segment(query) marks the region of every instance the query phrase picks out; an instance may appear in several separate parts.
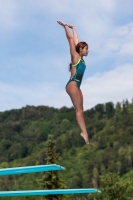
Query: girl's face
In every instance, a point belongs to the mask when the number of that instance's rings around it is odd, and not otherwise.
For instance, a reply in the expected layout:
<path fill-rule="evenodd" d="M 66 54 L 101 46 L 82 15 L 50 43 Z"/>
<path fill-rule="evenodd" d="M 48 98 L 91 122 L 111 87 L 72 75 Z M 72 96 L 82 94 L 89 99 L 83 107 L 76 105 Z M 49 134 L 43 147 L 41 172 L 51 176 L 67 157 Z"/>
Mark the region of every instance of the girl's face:
<path fill-rule="evenodd" d="M 89 48 L 90 47 L 86 46 L 82 49 L 82 56 L 87 56 L 89 52 Z"/>

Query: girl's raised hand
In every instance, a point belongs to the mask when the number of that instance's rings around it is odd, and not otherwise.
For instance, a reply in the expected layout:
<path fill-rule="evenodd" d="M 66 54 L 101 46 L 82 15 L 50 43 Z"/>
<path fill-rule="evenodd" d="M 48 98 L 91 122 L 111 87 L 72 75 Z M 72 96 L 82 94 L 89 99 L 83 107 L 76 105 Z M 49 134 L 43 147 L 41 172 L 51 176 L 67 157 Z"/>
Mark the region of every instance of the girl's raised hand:
<path fill-rule="evenodd" d="M 62 26 L 63 26 L 67 25 L 65 23 L 61 21 L 58 21 L 56 22 Z"/>
<path fill-rule="evenodd" d="M 70 24 L 68 24 L 66 25 L 70 28 L 73 28 L 74 26 Z"/>

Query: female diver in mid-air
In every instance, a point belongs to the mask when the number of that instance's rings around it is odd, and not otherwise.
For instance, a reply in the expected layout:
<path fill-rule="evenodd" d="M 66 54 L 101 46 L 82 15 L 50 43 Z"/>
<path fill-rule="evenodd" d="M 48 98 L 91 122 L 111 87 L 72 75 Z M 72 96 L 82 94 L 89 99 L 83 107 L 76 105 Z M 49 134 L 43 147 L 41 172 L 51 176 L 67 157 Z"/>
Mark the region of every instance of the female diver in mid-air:
<path fill-rule="evenodd" d="M 89 144 L 89 141 L 83 114 L 83 97 L 80 87 L 83 75 L 86 67 L 85 63 L 83 59 L 83 56 L 87 56 L 89 51 L 88 48 L 88 44 L 85 42 L 80 42 L 78 41 L 78 37 L 75 29 L 74 26 L 70 25 L 71 24 L 66 24 L 60 21 L 57 21 L 60 25 L 64 27 L 69 44 L 70 48 L 71 60 L 70 68 L 71 76 L 66 86 L 66 91 L 70 97 L 76 111 L 76 119 L 78 123 L 81 130 L 81 134 L 80 134 L 83 138 L 85 140 L 86 144 Z M 73 37 L 71 34 L 69 30 L 69 28 L 71 28 L 73 33 Z"/>

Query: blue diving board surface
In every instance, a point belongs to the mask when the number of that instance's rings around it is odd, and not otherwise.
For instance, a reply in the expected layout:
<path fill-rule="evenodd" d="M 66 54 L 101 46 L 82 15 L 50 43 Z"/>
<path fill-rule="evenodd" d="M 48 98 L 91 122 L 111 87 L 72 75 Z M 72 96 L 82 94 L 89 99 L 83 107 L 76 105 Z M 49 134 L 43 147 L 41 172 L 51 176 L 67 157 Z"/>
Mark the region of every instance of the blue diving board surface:
<path fill-rule="evenodd" d="M 0 169 L 0 176 L 12 175 L 17 174 L 23 174 L 37 172 L 50 171 L 61 170 L 65 170 L 65 168 L 59 165 L 53 164 L 49 165 L 44 165 L 30 166 L 20 167 L 10 168 L 6 168 Z"/>
<path fill-rule="evenodd" d="M 29 190 L 23 191 L 25 190 L 21 191 L 1 191 L 0 193 L 0 197 L 19 196 L 32 196 L 47 195 L 53 195 L 57 194 L 55 195 L 61 194 L 59 195 L 70 194 L 81 194 L 85 193 L 83 194 L 88 193 L 99 193 L 102 191 L 95 189 L 91 188 L 89 189 L 85 188 L 87 189 L 65 189 L 49 190 Z"/>

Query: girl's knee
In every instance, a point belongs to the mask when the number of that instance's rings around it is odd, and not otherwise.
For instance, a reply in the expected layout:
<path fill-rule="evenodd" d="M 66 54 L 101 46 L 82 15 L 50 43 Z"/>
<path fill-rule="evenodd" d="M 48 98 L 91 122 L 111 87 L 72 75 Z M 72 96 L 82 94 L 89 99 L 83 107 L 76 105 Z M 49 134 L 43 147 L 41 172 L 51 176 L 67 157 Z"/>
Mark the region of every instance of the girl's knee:
<path fill-rule="evenodd" d="M 79 114 L 83 113 L 83 108 L 82 107 L 80 108 L 76 108 L 76 113 Z"/>

